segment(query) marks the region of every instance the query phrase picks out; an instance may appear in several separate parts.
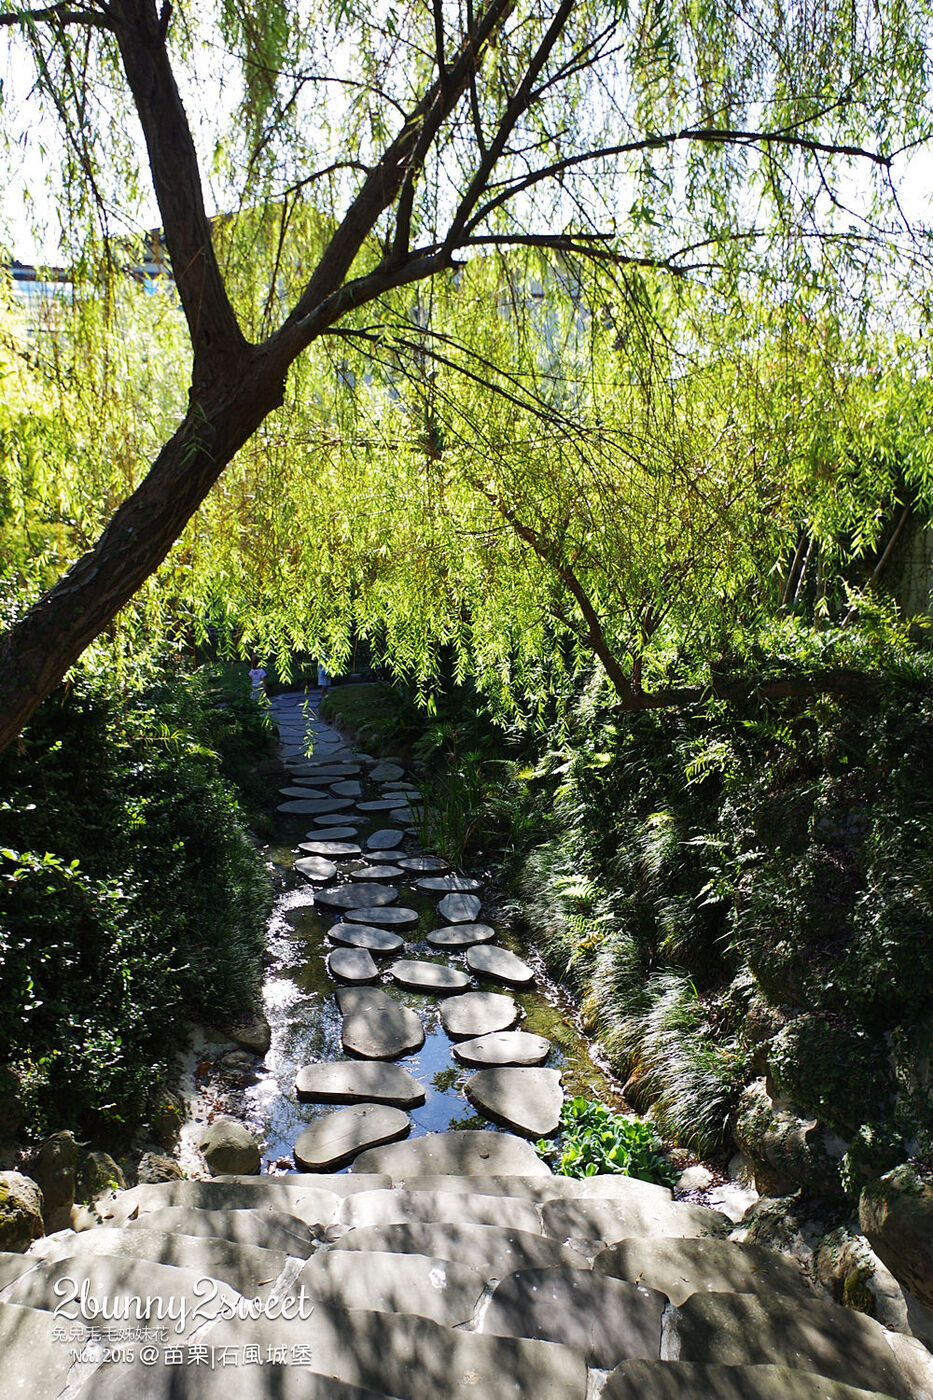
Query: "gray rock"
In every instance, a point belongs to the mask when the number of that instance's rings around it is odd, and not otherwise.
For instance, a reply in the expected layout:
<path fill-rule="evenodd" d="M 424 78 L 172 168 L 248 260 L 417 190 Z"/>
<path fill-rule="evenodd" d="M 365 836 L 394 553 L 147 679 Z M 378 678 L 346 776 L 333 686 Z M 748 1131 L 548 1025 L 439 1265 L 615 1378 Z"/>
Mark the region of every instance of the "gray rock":
<path fill-rule="evenodd" d="M 315 892 L 315 903 L 328 907 L 347 909 L 363 906 L 379 907 L 393 903 L 398 894 L 398 889 L 389 885 L 383 886 L 377 883 L 353 883 L 341 886 L 329 887 Z"/>
<path fill-rule="evenodd" d="M 377 967 L 369 951 L 364 948 L 342 947 L 328 954 L 325 961 L 329 972 L 336 980 L 348 983 L 368 983 L 375 982 L 379 975 Z"/>
<path fill-rule="evenodd" d="M 416 856 L 402 858 L 399 862 L 406 870 L 417 873 L 431 873 L 448 869 L 448 862 L 436 856 Z"/>
<path fill-rule="evenodd" d="M 296 784 L 279 788 L 280 795 L 287 798 L 295 798 L 307 801 L 327 801 L 330 794 L 325 790 L 297 783 Z"/>
<path fill-rule="evenodd" d="M 214 1120 L 201 1135 L 198 1145 L 212 1174 L 254 1174 L 260 1171 L 260 1151 L 257 1142 L 243 1124 L 232 1118 L 223 1116 Z"/>
<path fill-rule="evenodd" d="M 329 928 L 327 936 L 330 940 L 348 947 L 363 948 L 375 954 L 389 955 L 404 947 L 404 941 L 401 936 L 386 930 L 356 923 L 341 923 Z"/>
<path fill-rule="evenodd" d="M 610 1374 L 600 1400 L 885 1400 L 874 1392 L 828 1380 L 808 1372 L 775 1365 L 738 1366 L 707 1365 L 670 1361 L 631 1360 L 623 1363 Z"/>
<path fill-rule="evenodd" d="M 464 1263 L 480 1272 L 487 1279 L 500 1278 L 518 1269 L 575 1268 L 587 1270 L 587 1260 L 572 1248 L 533 1233 L 498 1226 L 431 1222 L 406 1222 L 399 1224 L 354 1228 L 333 1242 L 332 1249 L 344 1251 L 382 1251 L 419 1254 Z"/>
<path fill-rule="evenodd" d="M 314 816 L 312 820 L 317 827 L 323 830 L 332 830 L 335 824 L 351 827 L 350 836 L 355 835 L 357 827 L 362 819 L 356 816 L 353 812 L 345 810 L 338 815 L 331 813 L 325 813 Z"/>
<path fill-rule="evenodd" d="M 484 992 L 472 992 L 449 999 L 441 1008 L 442 1025 L 452 1038 L 472 1038 L 512 1028 L 519 1018 L 520 1010 L 513 998 L 504 994 Z"/>
<path fill-rule="evenodd" d="M 188 1208 L 203 1211 L 240 1209 L 252 1212 L 283 1212 L 299 1219 L 315 1232 L 332 1224 L 335 1219 L 341 1196 L 349 1189 L 386 1189 L 386 1177 L 316 1177 L 312 1179 L 300 1173 L 288 1176 L 253 1176 L 208 1180 L 183 1180 L 140 1186 L 116 1195 L 108 1202 L 99 1203 L 101 1218 L 107 1223 L 123 1224 L 134 1218 L 144 1219 L 147 1214 L 167 1208 Z"/>
<path fill-rule="evenodd" d="M 391 810 L 398 807 L 399 798 L 395 797 L 384 797 L 381 798 L 358 802 L 356 805 L 358 811 L 368 813 L 374 813 Z"/>
<path fill-rule="evenodd" d="M 812 1372 L 848 1384 L 853 1383 L 904 1400 L 912 1400 L 911 1391 L 895 1361 L 882 1328 L 872 1320 L 835 1304 L 757 1294 L 693 1294 L 673 1315 L 666 1330 L 660 1359 L 670 1354 L 673 1359 L 730 1366 L 777 1364 Z"/>
<path fill-rule="evenodd" d="M 429 1318 L 448 1327 L 456 1327 L 468 1322 L 485 1287 L 485 1280 L 479 1272 L 462 1263 L 416 1255 L 373 1251 L 362 1255 L 349 1251 L 321 1252 L 303 1268 L 295 1281 L 295 1287 L 303 1285 L 312 1297 L 347 1308 L 363 1308 L 381 1312 L 403 1312 Z"/>
<path fill-rule="evenodd" d="M 363 859 L 375 866 L 382 864 L 391 865 L 393 869 L 403 869 L 400 864 L 396 865 L 399 860 L 398 851 L 393 849 L 386 850 L 367 850 L 363 852 Z"/>
<path fill-rule="evenodd" d="M 296 1095 L 300 1101 L 349 1103 L 364 1102 L 388 1104 L 401 1108 L 411 1108 L 424 1103 L 426 1095 L 423 1088 L 406 1069 L 391 1063 L 348 1061 L 344 1062 L 321 1062 L 305 1066 L 298 1070 L 295 1081 Z"/>
<path fill-rule="evenodd" d="M 399 765 L 388 762 L 381 762 L 374 766 L 370 771 L 370 778 L 376 782 L 390 781 L 402 779 L 404 775 L 404 771 Z"/>
<path fill-rule="evenodd" d="M 403 832 L 395 828 L 384 828 L 373 832 L 367 839 L 366 845 L 369 850 L 385 850 L 394 849 L 400 845 L 403 839 Z"/>
<path fill-rule="evenodd" d="M 253 1055 L 264 1056 L 270 1048 L 271 1042 L 271 1028 L 265 1016 L 261 1014 L 246 1022 L 228 1029 L 227 1033 L 233 1042 Z"/>
<path fill-rule="evenodd" d="M 408 823 L 420 820 L 424 815 L 423 807 L 412 805 L 404 807 L 394 807 L 389 813 L 389 819 L 406 826 L 406 830 L 411 830 L 413 834 L 417 834 L 417 829 L 408 827 Z"/>
<path fill-rule="evenodd" d="M 348 1164 L 364 1150 L 397 1140 L 407 1135 L 410 1130 L 410 1121 L 407 1114 L 398 1108 L 380 1104 L 360 1104 L 340 1109 L 316 1120 L 300 1134 L 294 1148 L 295 1161 L 300 1167 L 309 1171 L 325 1171 Z"/>
<path fill-rule="evenodd" d="M 182 1400 L 231 1400 L 231 1367 L 220 1364 L 213 1371 L 206 1365 L 149 1365 L 137 1359 L 132 1362 L 104 1368 L 97 1373 L 82 1393 L 86 1400 Z M 237 1400 L 290 1400 L 388 1400 L 384 1392 L 358 1386 L 309 1369 L 306 1365 L 280 1364 L 264 1360 L 262 1365 L 250 1364 L 236 1367 L 235 1394 Z M 240 1354 L 231 1342 L 232 1354 Z M 285 1354 L 289 1355 L 289 1344 L 285 1343 Z M 296 1336 L 291 1345 L 299 1344 Z"/>
<path fill-rule="evenodd" d="M 343 1017 L 342 1032 L 343 1045 L 348 1052 L 369 1059 L 390 1060 L 419 1049 L 424 1042 L 424 1027 L 415 1013 L 377 988 L 342 988 L 337 991 L 337 1001 Z"/>
<path fill-rule="evenodd" d="M 551 1043 L 544 1037 L 521 1031 L 503 1031 L 485 1035 L 455 1044 L 453 1050 L 455 1058 L 464 1064 L 479 1067 L 539 1065 L 544 1063 L 550 1053 Z"/>
<path fill-rule="evenodd" d="M 679 1195 L 694 1191 L 703 1191 L 712 1186 L 715 1179 L 713 1173 L 706 1167 L 701 1164 L 695 1164 L 683 1170 L 675 1185 L 675 1193 Z"/>
<path fill-rule="evenodd" d="M 659 1196 L 634 1195 L 620 1201 L 592 1199 L 563 1199 L 550 1201 L 542 1206 L 542 1222 L 546 1233 L 559 1240 L 594 1241 L 594 1249 L 632 1237 L 660 1235 L 679 1238 L 721 1237 L 728 1233 L 731 1223 L 727 1217 L 705 1207 L 676 1203 Z"/>
<path fill-rule="evenodd" d="M 362 788 L 361 783 L 357 780 L 342 780 L 330 783 L 330 790 L 337 796 L 356 798 L 360 796 L 362 792 Z"/>
<path fill-rule="evenodd" d="M 525 1269 L 505 1277 L 496 1286 L 479 1330 L 483 1334 L 529 1337 L 566 1344 L 582 1352 L 590 1366 L 608 1370 L 628 1358 L 656 1359 L 659 1351 L 662 1313 L 667 1299 L 652 1288 L 609 1280 L 580 1268 Z"/>
<path fill-rule="evenodd" d="M 799 1266 L 778 1252 L 721 1239 L 702 1238 L 682 1239 L 666 1237 L 624 1239 L 602 1250 L 594 1261 L 594 1269 L 622 1280 L 642 1283 L 663 1293 L 678 1307 L 695 1293 L 774 1293 L 812 1298 L 813 1294 Z"/>
<path fill-rule="evenodd" d="M 366 866 L 352 870 L 352 878 L 355 882 L 389 880 L 404 876 L 405 872 L 399 866 L 392 864 L 377 864 L 370 866 Z"/>
<path fill-rule="evenodd" d="M 32 1241 L 41 1237 L 44 1233 L 42 1192 L 36 1181 L 30 1177 L 15 1171 L 2 1171 L 0 1175 L 0 1250 L 12 1253 L 23 1253 Z"/>
<path fill-rule="evenodd" d="M 549 1169 L 529 1143 L 512 1135 L 484 1130 L 467 1130 L 431 1134 L 398 1144 L 368 1151 L 355 1161 L 352 1171 L 386 1173 L 394 1180 L 427 1174 L 458 1177 L 499 1176 L 552 1177 Z"/>
<path fill-rule="evenodd" d="M 65 1390 L 72 1364 L 72 1348 L 52 1340 L 53 1321 L 49 1312 L 4 1301 L 0 1306 L 0 1355 L 2 1366 L 4 1395 L 29 1400 L 53 1400 Z M 81 1341 L 75 1341 L 75 1349 L 81 1351 Z M 53 1307 L 56 1300 L 50 1299 Z"/>
<path fill-rule="evenodd" d="M 352 799 L 344 798 L 324 798 L 320 799 L 292 799 L 279 804 L 277 810 L 288 815 L 324 815 L 344 811 L 353 806 Z"/>
<path fill-rule="evenodd" d="M 285 1212 L 266 1208 L 244 1209 L 230 1208 L 204 1209 L 191 1206 L 165 1206 L 125 1222 L 120 1226 L 103 1227 L 130 1230 L 141 1228 L 150 1231 L 221 1239 L 233 1244 L 263 1249 L 272 1249 L 293 1257 L 308 1258 L 313 1250 L 312 1233 L 307 1224 L 298 1217 Z"/>
<path fill-rule="evenodd" d="M 481 909 L 481 900 L 473 894 L 459 893 L 452 893 L 447 895 L 439 902 L 438 911 L 442 917 L 452 923 L 464 923 L 476 921 Z"/>
<path fill-rule="evenodd" d="M 183 1179 L 183 1173 L 179 1164 L 171 1157 L 165 1155 L 149 1152 L 143 1154 L 140 1158 L 136 1174 L 138 1183 L 151 1184 L 179 1180 Z"/>
<path fill-rule="evenodd" d="M 512 986 L 522 988 L 531 986 L 534 981 L 534 973 L 528 965 L 509 950 L 500 947 L 484 946 L 472 946 L 467 950 L 466 961 L 471 971 L 480 976 L 490 978 Z"/>
<path fill-rule="evenodd" d="M 350 841 L 357 833 L 355 826 L 331 826 L 319 828 L 306 833 L 307 838 L 310 843 L 321 842 L 341 842 Z"/>
<path fill-rule="evenodd" d="M 446 994 L 462 991 L 471 984 L 467 974 L 458 969 L 450 968 L 445 965 L 412 959 L 396 961 L 388 969 L 390 975 L 397 984 L 407 989 L 437 994 Z"/>
<path fill-rule="evenodd" d="M 467 922 L 431 931 L 427 936 L 427 941 L 431 946 L 444 949 L 451 948 L 459 949 L 491 941 L 495 936 L 495 931 L 491 926 L 481 923 Z"/>
<path fill-rule="evenodd" d="M 919 1179 L 910 1167 L 900 1167 L 864 1188 L 859 1202 L 859 1222 L 874 1251 L 899 1281 L 922 1303 L 933 1307 L 933 1186 Z"/>
<path fill-rule="evenodd" d="M 39 1185 L 42 1195 L 42 1210 L 46 1231 L 51 1232 L 70 1226 L 70 1212 L 74 1203 L 75 1175 L 78 1157 L 77 1145 L 72 1131 L 59 1131 L 43 1140 L 27 1159 L 25 1170 Z"/>
<path fill-rule="evenodd" d="M 455 874 L 427 876 L 418 880 L 416 885 L 420 889 L 433 892 L 466 892 L 475 891 L 480 888 L 480 881 L 474 878 Z"/>
<path fill-rule="evenodd" d="M 402 906 L 390 907 L 370 905 L 348 908 L 345 916 L 348 921 L 366 924 L 384 925 L 390 927 L 409 927 L 417 924 L 419 916 L 415 910 Z"/>
<path fill-rule="evenodd" d="M 310 855 L 324 856 L 330 860 L 344 858 L 359 857 L 361 853 L 361 847 L 357 844 L 349 841 L 337 839 L 312 840 L 299 843 L 298 849 Z"/>
<path fill-rule="evenodd" d="M 96 1150 L 78 1152 L 78 1165 L 75 1180 L 75 1200 L 82 1202 L 90 1202 L 104 1192 L 113 1189 L 125 1189 L 126 1183 L 123 1171 L 113 1158 L 107 1152 Z"/>
<path fill-rule="evenodd" d="M 338 1210 L 338 1223 L 354 1229 L 395 1224 L 421 1224 L 492 1225 L 541 1235 L 539 1213 L 531 1202 L 484 1194 L 481 1183 L 472 1178 L 474 1190 L 462 1192 L 439 1189 L 409 1190 L 399 1187 L 361 1192 L 345 1198 Z"/>
<path fill-rule="evenodd" d="M 325 882 L 334 878 L 337 873 L 337 867 L 332 861 L 322 856 L 310 855 L 297 860 L 292 864 L 295 870 L 309 880 L 315 882 Z"/>
<path fill-rule="evenodd" d="M 535 1139 L 554 1136 L 558 1132 L 563 1099 L 559 1071 L 553 1069 L 499 1067 L 478 1070 L 466 1083 L 465 1092 L 470 1102 L 486 1116 L 527 1137 Z"/>

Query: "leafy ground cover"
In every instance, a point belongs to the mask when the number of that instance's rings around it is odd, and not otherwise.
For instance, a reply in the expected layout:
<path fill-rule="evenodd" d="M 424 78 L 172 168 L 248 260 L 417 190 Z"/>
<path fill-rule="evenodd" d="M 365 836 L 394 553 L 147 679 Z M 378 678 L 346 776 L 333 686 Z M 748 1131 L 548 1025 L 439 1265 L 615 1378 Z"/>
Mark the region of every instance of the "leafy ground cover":
<path fill-rule="evenodd" d="M 614 1113 L 600 1102 L 576 1096 L 564 1103 L 561 1114 L 561 1130 L 556 1144 L 544 1138 L 535 1143 L 536 1149 L 550 1164 L 557 1174 L 575 1178 L 582 1178 L 604 1173 L 621 1174 L 668 1186 L 672 1185 L 678 1173 L 664 1153 L 661 1141 L 653 1125 L 635 1117 Z"/>

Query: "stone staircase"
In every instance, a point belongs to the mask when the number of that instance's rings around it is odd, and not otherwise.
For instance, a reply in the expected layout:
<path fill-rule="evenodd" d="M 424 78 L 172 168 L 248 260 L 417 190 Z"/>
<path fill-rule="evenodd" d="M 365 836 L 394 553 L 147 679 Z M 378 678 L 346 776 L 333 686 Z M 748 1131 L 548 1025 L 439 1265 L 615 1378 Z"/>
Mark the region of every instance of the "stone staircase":
<path fill-rule="evenodd" d="M 931 1400 L 930 1356 L 918 1342 L 816 1296 L 794 1262 L 775 1252 L 726 1240 L 730 1222 L 710 1208 L 675 1203 L 666 1189 L 615 1175 L 576 1180 L 552 1176 L 527 1144 L 490 1131 L 439 1133 L 366 1151 L 345 1174 L 232 1177 L 142 1185 L 101 1199 L 96 1226 L 41 1238 L 24 1254 L 0 1255 L 0 1396 L 32 1400 L 345 1400 L 434 1400 L 467 1396 L 485 1400 L 841 1400 Z"/>

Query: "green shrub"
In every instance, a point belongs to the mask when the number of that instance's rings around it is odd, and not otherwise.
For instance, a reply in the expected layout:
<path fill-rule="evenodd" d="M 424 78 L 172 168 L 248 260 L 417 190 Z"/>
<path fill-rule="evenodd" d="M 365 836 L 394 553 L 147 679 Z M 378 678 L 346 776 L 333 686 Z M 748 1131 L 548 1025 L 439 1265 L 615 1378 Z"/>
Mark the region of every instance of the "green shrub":
<path fill-rule="evenodd" d="M 633 1117 L 616 1114 L 599 1102 L 578 1096 L 564 1103 L 561 1113 L 561 1131 L 556 1144 L 544 1138 L 534 1145 L 541 1156 L 551 1160 L 555 1173 L 569 1177 L 582 1178 L 604 1173 L 622 1174 L 665 1185 L 672 1185 L 678 1173 L 664 1153 L 661 1141 L 651 1124 Z"/>

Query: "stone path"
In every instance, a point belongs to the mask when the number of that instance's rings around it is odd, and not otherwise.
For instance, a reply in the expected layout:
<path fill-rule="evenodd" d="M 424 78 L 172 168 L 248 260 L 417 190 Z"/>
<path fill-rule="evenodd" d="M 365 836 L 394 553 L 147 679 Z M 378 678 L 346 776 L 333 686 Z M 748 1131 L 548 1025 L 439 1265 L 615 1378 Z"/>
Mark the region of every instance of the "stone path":
<path fill-rule="evenodd" d="M 728 1239 L 732 1222 L 712 1209 L 675 1202 L 665 1188 L 618 1176 L 556 1178 L 525 1138 L 555 1131 L 563 1092 L 548 1039 L 515 1029 L 522 1009 L 508 994 L 475 989 L 449 996 L 450 981 L 475 988 L 474 976 L 522 986 L 532 971 L 495 942 L 495 928 L 479 922 L 483 889 L 417 846 L 407 827 L 412 812 L 387 802 L 419 796 L 403 765 L 359 755 L 293 696 L 272 701 L 290 775 L 335 795 L 283 803 L 285 817 L 329 824 L 296 841 L 296 878 L 328 885 L 303 884 L 300 899 L 329 911 L 328 966 L 335 979 L 363 977 L 380 985 L 333 985 L 327 1001 L 348 1059 L 320 1058 L 293 1071 L 298 1121 L 292 1152 L 301 1172 L 145 1184 L 102 1198 L 88 1227 L 38 1239 L 24 1255 L 0 1255 L 0 1395 L 35 1400 L 406 1400 L 908 1400 L 933 1400 L 933 1362 L 921 1344 L 818 1295 L 792 1259 Z M 465 1097 L 492 1122 L 510 1125 L 424 1134 L 409 1117 L 431 1088 L 395 1061 L 422 1042 L 438 1016 L 455 1043 Z M 437 901 L 436 924 L 425 941 L 406 946 L 419 913 L 398 902 L 413 893 Z M 96 1299 L 113 1311 L 141 1309 L 116 1340 L 100 1333 Z M 360 851 L 389 857 L 393 885 L 360 878 Z M 405 824 L 377 828 L 387 810 Z"/>

